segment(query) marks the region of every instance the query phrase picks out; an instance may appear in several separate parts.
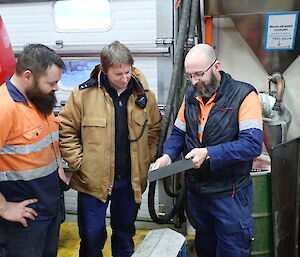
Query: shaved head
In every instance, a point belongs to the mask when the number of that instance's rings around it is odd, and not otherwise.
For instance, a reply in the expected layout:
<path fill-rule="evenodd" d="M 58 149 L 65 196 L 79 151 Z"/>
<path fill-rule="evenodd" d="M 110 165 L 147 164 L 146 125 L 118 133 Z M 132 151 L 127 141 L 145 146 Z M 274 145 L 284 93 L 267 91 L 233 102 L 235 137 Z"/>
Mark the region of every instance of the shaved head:
<path fill-rule="evenodd" d="M 196 63 L 200 63 L 205 66 L 205 65 L 210 64 L 216 59 L 216 55 L 214 50 L 210 45 L 206 44 L 198 44 L 191 49 L 186 56 L 185 61 L 185 67 L 188 66 L 194 65 L 195 61 Z"/>

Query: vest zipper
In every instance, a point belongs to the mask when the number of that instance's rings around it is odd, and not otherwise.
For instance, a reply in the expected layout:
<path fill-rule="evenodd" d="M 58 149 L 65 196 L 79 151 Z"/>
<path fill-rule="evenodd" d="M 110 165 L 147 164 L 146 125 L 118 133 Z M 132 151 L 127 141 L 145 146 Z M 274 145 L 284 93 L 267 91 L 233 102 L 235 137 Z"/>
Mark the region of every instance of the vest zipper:
<path fill-rule="evenodd" d="M 232 195 L 230 196 L 235 197 L 236 191 L 236 187 L 233 183 L 232 188 Z"/>

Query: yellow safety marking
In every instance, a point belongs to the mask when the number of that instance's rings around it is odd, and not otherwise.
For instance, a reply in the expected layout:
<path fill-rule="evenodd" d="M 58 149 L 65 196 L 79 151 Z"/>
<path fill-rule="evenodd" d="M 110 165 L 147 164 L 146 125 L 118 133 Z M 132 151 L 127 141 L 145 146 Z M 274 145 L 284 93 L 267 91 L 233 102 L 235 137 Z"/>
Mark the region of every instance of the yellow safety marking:
<path fill-rule="evenodd" d="M 195 238 L 195 235 L 186 235 L 185 237 L 187 241 L 192 240 L 196 239 Z"/>
<path fill-rule="evenodd" d="M 78 225 L 75 223 L 63 223 L 61 226 L 60 231 L 59 246 L 58 253 L 57 257 L 78 257 L 78 256 L 80 241 L 78 230 Z M 107 227 L 107 231 L 108 237 L 106 243 L 102 252 L 104 257 L 112 257 L 111 252 L 111 242 L 110 238 L 112 232 L 110 227 Z M 137 248 L 147 234 L 149 232 L 146 230 L 137 230 L 135 235 L 133 239 L 135 243 L 135 248 Z"/>

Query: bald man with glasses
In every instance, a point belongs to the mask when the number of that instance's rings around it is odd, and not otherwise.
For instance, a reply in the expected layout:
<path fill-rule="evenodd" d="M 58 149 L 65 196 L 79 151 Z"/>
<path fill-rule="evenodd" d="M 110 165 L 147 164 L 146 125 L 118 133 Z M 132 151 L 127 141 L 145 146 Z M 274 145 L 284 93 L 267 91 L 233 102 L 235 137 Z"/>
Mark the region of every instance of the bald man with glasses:
<path fill-rule="evenodd" d="M 251 215 L 252 189 L 252 182 L 250 174 L 253 159 L 261 154 L 262 146 L 262 114 L 259 99 L 255 88 L 250 84 L 233 79 L 228 73 L 220 70 L 220 62 L 217 58 L 214 49 L 206 44 L 198 44 L 191 49 L 185 59 L 186 78 L 190 82 L 187 87 L 185 98 L 180 109 L 171 134 L 164 144 L 163 156 L 154 163 L 152 169 L 156 169 L 167 165 L 176 160 L 182 151 L 186 159 L 191 158 L 194 165 L 193 169 L 186 171 L 185 176 L 187 191 L 187 208 L 196 230 L 195 244 L 197 255 L 201 257 L 244 257 L 250 254 L 251 243 L 254 239 L 254 232 L 253 219 Z"/>

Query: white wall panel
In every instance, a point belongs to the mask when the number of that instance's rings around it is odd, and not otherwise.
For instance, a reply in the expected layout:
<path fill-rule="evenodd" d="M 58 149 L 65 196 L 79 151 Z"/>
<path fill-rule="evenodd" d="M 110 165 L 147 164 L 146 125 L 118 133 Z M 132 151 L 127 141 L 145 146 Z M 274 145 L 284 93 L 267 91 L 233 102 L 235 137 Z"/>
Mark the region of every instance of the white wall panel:
<path fill-rule="evenodd" d="M 129 1 L 117 0 L 111 0 L 112 8 L 112 27 L 107 31 L 101 31 L 97 30 L 93 31 L 60 32 L 55 27 L 53 15 L 53 2 L 35 3 L 13 4 L 0 4 L 0 13 L 5 23 L 13 46 L 22 46 L 27 43 L 42 43 L 48 45 L 55 45 L 55 40 L 63 40 L 64 45 L 93 45 L 97 44 L 101 45 L 110 43 L 111 41 L 118 40 L 126 44 L 146 46 L 155 46 L 157 24 L 156 23 L 156 0 L 133 0 Z"/>
<path fill-rule="evenodd" d="M 157 94 L 157 78 L 156 74 L 157 70 L 157 58 L 149 57 L 137 57 L 136 56 L 134 65 L 142 71 L 146 77 L 150 88 L 155 94 L 156 96 Z"/>

